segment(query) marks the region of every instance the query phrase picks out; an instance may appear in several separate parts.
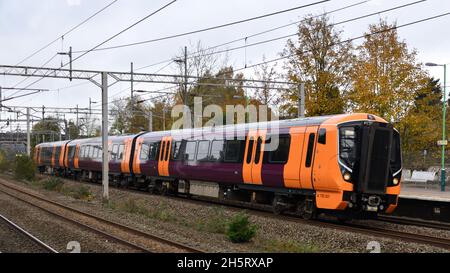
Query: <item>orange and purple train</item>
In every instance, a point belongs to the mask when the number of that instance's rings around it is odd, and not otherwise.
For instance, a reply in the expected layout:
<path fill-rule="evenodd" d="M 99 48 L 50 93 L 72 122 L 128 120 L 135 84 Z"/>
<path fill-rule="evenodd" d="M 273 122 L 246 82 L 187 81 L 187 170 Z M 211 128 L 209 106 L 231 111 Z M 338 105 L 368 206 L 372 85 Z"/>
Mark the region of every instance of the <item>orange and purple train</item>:
<path fill-rule="evenodd" d="M 399 134 L 390 123 L 374 115 L 360 113 L 305 118 L 279 121 L 276 128 L 272 123 L 259 123 L 232 125 L 224 127 L 154 132 L 144 132 L 133 135 L 109 136 L 109 180 L 111 184 L 140 188 L 163 194 L 196 194 L 272 205 L 275 212 L 294 210 L 305 218 L 314 217 L 320 213 L 331 213 L 343 218 L 376 215 L 380 212 L 390 213 L 396 208 L 400 187 L 402 164 Z M 35 148 L 34 158 L 40 171 L 90 181 L 101 181 L 102 171 L 102 150 L 101 137 L 39 144 Z"/>

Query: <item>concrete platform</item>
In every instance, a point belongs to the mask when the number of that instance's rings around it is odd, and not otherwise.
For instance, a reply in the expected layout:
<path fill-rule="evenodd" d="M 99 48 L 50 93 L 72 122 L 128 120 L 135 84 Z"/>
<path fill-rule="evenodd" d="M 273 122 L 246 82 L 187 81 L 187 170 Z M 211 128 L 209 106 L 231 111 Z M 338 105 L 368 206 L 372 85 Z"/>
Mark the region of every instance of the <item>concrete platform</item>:
<path fill-rule="evenodd" d="M 431 201 L 450 202 L 450 186 L 446 186 L 446 191 L 444 192 L 440 191 L 440 185 L 429 185 L 425 186 L 417 185 L 410 185 L 406 184 L 402 184 L 400 195 L 400 198 L 409 199 L 413 199 Z"/>

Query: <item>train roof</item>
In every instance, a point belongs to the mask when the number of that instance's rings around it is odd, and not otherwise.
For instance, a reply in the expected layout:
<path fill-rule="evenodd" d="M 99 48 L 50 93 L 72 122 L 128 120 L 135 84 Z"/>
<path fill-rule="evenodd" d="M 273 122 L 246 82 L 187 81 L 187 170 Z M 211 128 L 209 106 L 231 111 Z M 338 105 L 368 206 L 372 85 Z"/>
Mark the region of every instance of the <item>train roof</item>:
<path fill-rule="evenodd" d="M 381 122 L 386 122 L 385 120 L 375 115 L 364 113 L 353 113 L 351 114 L 345 114 L 327 115 L 315 117 L 296 118 L 294 119 L 280 120 L 264 122 L 248 123 L 227 125 L 214 127 L 214 131 L 219 132 L 230 132 L 243 131 L 251 129 L 265 129 L 276 128 L 280 129 L 299 126 L 318 126 L 324 124 L 338 124 L 349 121 L 366 120 L 373 120 Z M 204 127 L 200 128 L 182 129 L 169 131 L 147 132 L 141 136 L 145 138 L 148 137 L 156 138 L 171 135 L 183 134 L 198 135 L 207 132 L 211 132 L 212 127 Z"/>
<path fill-rule="evenodd" d="M 251 129 L 279 128 L 280 129 L 296 126 L 318 126 L 324 124 L 338 124 L 350 121 L 369 120 L 382 122 L 386 123 L 387 121 L 375 115 L 364 113 L 352 113 L 350 114 L 343 114 L 329 115 L 314 117 L 310 117 L 264 122 L 248 123 L 228 125 L 214 127 L 214 131 L 223 132 L 230 132 L 243 131 Z M 157 138 L 170 135 L 185 134 L 195 135 L 210 132 L 213 127 L 204 127 L 200 128 L 182 129 L 168 131 L 146 132 L 142 132 L 137 134 L 133 134 L 117 136 L 109 136 L 107 140 L 115 142 L 129 138 L 133 138 L 139 135 L 144 138 Z M 93 143 L 101 143 L 102 139 L 101 137 L 97 137 L 93 138 L 78 139 L 74 140 L 54 142 L 42 143 L 36 146 L 43 147 L 57 145 L 62 145 L 68 142 L 70 146 L 72 144 Z"/>

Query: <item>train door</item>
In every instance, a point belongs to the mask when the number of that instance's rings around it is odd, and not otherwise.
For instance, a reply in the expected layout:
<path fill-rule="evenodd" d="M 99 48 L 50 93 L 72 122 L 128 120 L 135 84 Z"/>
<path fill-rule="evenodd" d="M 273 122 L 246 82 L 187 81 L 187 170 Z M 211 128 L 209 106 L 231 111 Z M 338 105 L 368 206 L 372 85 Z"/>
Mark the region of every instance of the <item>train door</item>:
<path fill-rule="evenodd" d="M 137 175 L 140 174 L 141 174 L 141 153 L 145 152 L 146 153 L 148 154 L 148 148 L 144 149 L 146 151 L 142 151 L 143 149 L 143 143 L 144 139 L 140 137 L 138 137 L 135 142 L 134 156 L 133 161 L 133 174 Z"/>
<path fill-rule="evenodd" d="M 312 173 L 315 155 L 318 126 L 310 126 L 307 127 L 304 135 L 304 139 L 302 153 L 302 157 L 304 160 L 301 165 L 300 178 L 300 183 L 302 188 L 307 189 L 314 189 L 313 182 L 313 173 Z"/>
<path fill-rule="evenodd" d="M 51 155 L 51 165 L 54 169 L 56 162 L 55 164 L 56 149 L 56 145 L 53 145 Z"/>
<path fill-rule="evenodd" d="M 264 150 L 266 134 L 267 130 L 250 130 L 247 136 L 245 148 L 243 167 L 243 179 L 244 183 L 253 184 L 257 184 L 262 185 L 262 169 Z"/>
<path fill-rule="evenodd" d="M 162 138 L 160 146 L 161 147 L 159 152 L 158 161 L 158 175 L 161 176 L 169 176 L 169 163 L 172 144 L 172 138 L 171 136 L 167 136 Z"/>
<path fill-rule="evenodd" d="M 36 147 L 35 150 L 35 162 L 38 167 L 40 164 L 40 147 Z"/>
<path fill-rule="evenodd" d="M 290 138 L 290 142 L 289 153 L 287 162 L 284 166 L 283 173 L 284 186 L 287 188 L 302 188 L 300 180 L 300 175 L 302 163 L 304 160 L 302 152 L 304 148 L 304 143 L 306 127 L 293 127 L 289 129 Z"/>
<path fill-rule="evenodd" d="M 59 163 L 59 167 L 62 168 L 66 167 L 65 164 L 65 160 L 64 160 L 65 158 L 66 144 L 62 144 L 60 148 L 59 147 L 60 151 L 59 157 L 58 159 Z"/>
<path fill-rule="evenodd" d="M 79 165 L 80 151 L 80 144 L 76 144 L 75 153 L 73 160 L 73 166 L 75 169 L 79 169 Z"/>
<path fill-rule="evenodd" d="M 131 153 L 133 138 L 129 137 L 131 138 L 127 138 L 124 142 L 123 151 L 121 151 L 121 146 L 119 146 L 119 155 L 121 162 L 121 172 L 124 173 L 129 174 L 131 170 L 130 169 L 130 161 Z M 121 153 L 121 157 L 120 155 Z"/>

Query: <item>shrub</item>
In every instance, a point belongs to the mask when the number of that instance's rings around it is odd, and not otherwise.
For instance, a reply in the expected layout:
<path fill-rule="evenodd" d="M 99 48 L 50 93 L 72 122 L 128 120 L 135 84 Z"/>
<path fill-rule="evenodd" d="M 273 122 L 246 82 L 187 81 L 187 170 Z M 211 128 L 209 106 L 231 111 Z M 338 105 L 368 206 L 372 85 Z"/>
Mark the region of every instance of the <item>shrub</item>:
<path fill-rule="evenodd" d="M 17 155 L 15 159 L 14 163 L 14 168 L 15 178 L 20 180 L 24 179 L 30 181 L 34 179 L 35 177 L 35 173 L 36 167 L 33 161 L 29 156 L 25 155 Z"/>
<path fill-rule="evenodd" d="M 44 181 L 43 185 L 44 189 L 52 191 L 61 191 L 62 187 L 64 184 L 64 182 L 59 178 L 51 177 L 53 178 L 48 178 L 48 179 Z"/>
<path fill-rule="evenodd" d="M 238 243 L 247 242 L 251 240 L 255 236 L 257 228 L 255 225 L 251 224 L 249 220 L 249 216 L 243 213 L 239 213 L 230 220 L 228 224 L 227 235 L 230 240 L 234 243 Z"/>
<path fill-rule="evenodd" d="M 9 160 L 8 159 L 5 152 L 2 150 L 0 150 L 0 172 L 5 172 L 11 169 L 11 161 Z"/>

